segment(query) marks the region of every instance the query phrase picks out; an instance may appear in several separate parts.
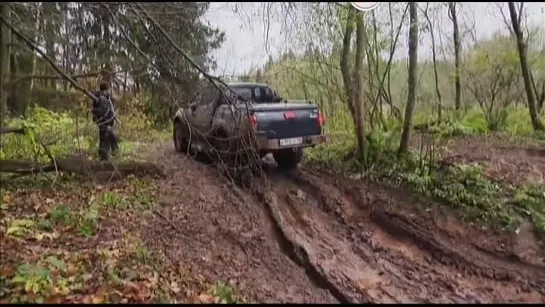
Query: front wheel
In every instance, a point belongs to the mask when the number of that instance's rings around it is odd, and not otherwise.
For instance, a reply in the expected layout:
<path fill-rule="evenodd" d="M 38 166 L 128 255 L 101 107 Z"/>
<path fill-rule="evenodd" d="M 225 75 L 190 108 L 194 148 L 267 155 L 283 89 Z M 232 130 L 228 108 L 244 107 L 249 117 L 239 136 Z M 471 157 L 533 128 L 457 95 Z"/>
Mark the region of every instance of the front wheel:
<path fill-rule="evenodd" d="M 180 121 L 176 121 L 174 125 L 173 132 L 173 140 L 176 152 L 187 152 L 189 145 L 184 133 L 185 129 L 185 128 L 184 124 Z"/>
<path fill-rule="evenodd" d="M 290 170 L 296 168 L 301 161 L 303 156 L 303 148 L 291 148 L 287 149 L 280 150 L 273 152 L 273 156 L 279 168 L 284 169 Z"/>

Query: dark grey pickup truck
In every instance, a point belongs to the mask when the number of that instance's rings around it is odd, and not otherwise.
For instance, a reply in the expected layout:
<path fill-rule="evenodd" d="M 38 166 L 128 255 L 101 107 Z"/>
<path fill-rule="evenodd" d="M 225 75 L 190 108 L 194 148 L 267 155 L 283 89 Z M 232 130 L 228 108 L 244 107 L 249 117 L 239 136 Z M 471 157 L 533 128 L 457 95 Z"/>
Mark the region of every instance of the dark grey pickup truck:
<path fill-rule="evenodd" d="M 210 148 L 215 148 L 218 152 L 235 151 L 240 147 L 236 144 L 232 144 L 232 140 L 253 128 L 256 138 L 252 145 L 261 158 L 270 152 L 280 168 L 294 169 L 303 157 L 303 147 L 309 147 L 326 141 L 326 137 L 323 133 L 324 117 L 317 105 L 313 104 L 309 101 L 287 101 L 278 96 L 275 91 L 265 84 L 243 83 L 227 84 L 229 89 L 227 95 L 221 93 L 217 86 L 211 84 L 194 96 L 188 107 L 180 108 L 175 115 L 173 136 L 175 148 L 178 152 L 210 152 Z"/>

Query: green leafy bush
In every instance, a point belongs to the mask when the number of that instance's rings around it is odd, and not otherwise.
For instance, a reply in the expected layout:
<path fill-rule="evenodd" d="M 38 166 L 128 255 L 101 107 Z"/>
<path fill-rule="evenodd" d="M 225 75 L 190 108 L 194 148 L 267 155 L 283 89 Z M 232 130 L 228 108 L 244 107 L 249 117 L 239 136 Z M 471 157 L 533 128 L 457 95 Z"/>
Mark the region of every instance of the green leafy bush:
<path fill-rule="evenodd" d="M 0 151 L 0 159 L 35 159 L 39 162 L 45 162 L 49 160 L 44 144 L 48 149 L 50 154 L 55 157 L 83 154 L 93 156 L 98 144 L 98 130 L 88 114 L 90 109 L 82 105 L 70 112 L 54 112 L 36 105 L 28 108 L 26 117 L 12 118 L 7 121 L 7 127 L 22 127 L 26 130 L 24 135 L 16 134 L 8 134 L 3 136 Z M 170 131 L 159 131 L 154 128 L 151 122 L 139 109 L 137 105 L 129 109 L 134 111 L 130 113 L 119 113 L 120 123 L 116 125 L 116 133 L 121 142 L 121 152 L 131 152 L 136 142 L 148 142 L 167 139 L 170 135 Z M 133 99 L 138 102 L 138 96 Z"/>

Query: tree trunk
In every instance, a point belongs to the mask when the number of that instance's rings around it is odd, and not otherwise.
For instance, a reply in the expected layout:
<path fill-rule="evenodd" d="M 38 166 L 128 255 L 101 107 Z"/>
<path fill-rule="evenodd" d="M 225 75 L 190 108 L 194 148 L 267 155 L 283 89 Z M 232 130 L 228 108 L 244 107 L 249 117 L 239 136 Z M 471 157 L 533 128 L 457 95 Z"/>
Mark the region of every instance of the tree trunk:
<path fill-rule="evenodd" d="M 432 47 L 432 56 L 434 75 L 435 88 L 437 100 L 437 109 L 438 107 L 437 114 L 438 118 L 437 119 L 438 122 L 441 122 L 442 118 L 442 96 L 439 85 L 438 69 L 437 64 L 437 60 L 436 43 L 433 24 L 428 14 L 427 7 L 425 11 L 424 16 L 428 24 L 429 28 Z"/>
<path fill-rule="evenodd" d="M 349 60 L 351 45 L 351 41 L 352 35 L 354 28 L 354 13 L 350 7 L 348 14 L 344 31 L 342 53 L 340 63 L 340 67 L 342 75 L 347 104 L 352 117 L 355 118 L 355 111 L 354 106 L 352 103 L 353 99 L 352 94 L 352 83 L 350 69 L 349 65 Z"/>
<path fill-rule="evenodd" d="M 7 97 L 9 81 L 11 46 L 11 30 L 3 24 L 0 24 L 0 129 L 4 129 L 7 110 Z M 0 6 L 0 15 L 6 22 L 10 22 L 11 18 L 11 11 L 8 3 L 2 3 Z M 1 149 L 1 142 L 0 147 Z"/>
<path fill-rule="evenodd" d="M 416 94 L 417 70 L 418 34 L 418 19 L 417 6 L 416 2 L 410 2 L 409 13 L 410 19 L 409 42 L 409 49 L 408 54 L 409 58 L 408 77 L 408 92 L 407 103 L 405 112 L 404 125 L 399 148 L 399 154 L 405 154 L 408 150 L 411 131 L 413 111 L 414 111 Z"/>
<path fill-rule="evenodd" d="M 9 93 L 10 91 L 9 98 L 7 104 L 13 113 L 17 115 L 23 115 L 24 105 L 21 100 L 21 95 L 19 95 L 18 87 L 19 89 L 18 83 L 13 81 L 17 80 L 19 63 L 18 64 L 19 56 L 13 50 L 10 54 L 10 59 L 9 63 L 10 67 L 10 73 L 9 80 L 12 82 L 9 82 Z"/>
<path fill-rule="evenodd" d="M 541 112 L 543 105 L 545 101 L 545 79 L 541 80 L 540 83 L 535 81 L 532 71 L 530 71 L 530 78 L 533 88 L 536 99 L 537 111 L 538 115 Z M 545 51 L 541 54 L 545 55 Z"/>
<path fill-rule="evenodd" d="M 123 95 L 126 95 L 127 91 L 127 87 L 128 73 L 126 70 L 124 74 L 123 90 Z"/>
<path fill-rule="evenodd" d="M 354 99 L 353 104 L 355 108 L 355 125 L 358 149 L 357 147 L 357 158 L 364 163 L 366 156 L 366 139 L 364 115 L 365 114 L 364 101 L 364 75 L 363 63 L 364 59 L 365 31 L 363 23 L 363 15 L 361 11 L 356 14 L 356 47 L 355 62 L 353 96 Z"/>
<path fill-rule="evenodd" d="M 535 131 L 541 131 L 545 130 L 545 128 L 540 120 L 533 89 L 532 80 L 531 80 L 526 51 L 526 46 L 524 42 L 523 33 L 519 21 L 515 7 L 514 2 L 508 2 L 508 5 L 514 34 L 516 38 L 522 75 L 526 91 L 527 99 L 532 125 Z"/>
<path fill-rule="evenodd" d="M 72 36 L 71 29 L 71 24 L 70 19 L 64 18 L 63 22 L 65 29 L 65 33 L 66 37 L 64 38 L 62 43 L 63 47 L 62 62 L 63 70 L 71 75 L 75 73 L 71 64 L 71 60 L 73 48 L 70 41 Z M 62 80 L 62 88 L 66 93 L 69 89 L 69 82 L 66 80 Z"/>
<path fill-rule="evenodd" d="M 541 83 L 541 94 L 539 100 L 538 98 L 538 103 L 537 107 L 538 109 L 538 113 L 540 113 L 543 108 L 543 106 L 545 102 L 545 81 L 544 79 Z"/>
<path fill-rule="evenodd" d="M 56 41 L 55 32 L 55 25 L 50 18 L 44 18 L 44 35 L 46 54 L 48 57 L 52 59 L 56 62 L 55 41 Z M 56 16 L 56 2 L 43 2 L 44 8 L 44 16 Z M 52 78 L 49 82 L 49 86 L 54 89 L 56 89 L 56 80 Z M 48 72 L 51 74 L 55 73 L 52 68 L 47 68 Z"/>
<path fill-rule="evenodd" d="M 456 6 L 456 2 L 448 2 L 449 16 L 453 24 L 453 36 L 455 59 L 455 74 L 454 78 L 455 82 L 455 109 L 459 110 L 461 106 L 461 85 L 460 81 L 461 67 L 461 55 L 460 57 L 461 50 L 461 46 L 459 26 L 457 18 Z"/>
<path fill-rule="evenodd" d="M 34 41 L 38 41 L 40 29 L 41 9 L 41 3 L 37 1 L 36 6 L 35 18 L 34 31 L 35 29 Z M 37 57 L 35 52 L 32 52 L 31 69 L 30 75 L 35 75 L 36 73 L 36 69 Z M 34 87 L 34 78 L 30 79 L 29 89 L 29 93 L 31 93 Z"/>

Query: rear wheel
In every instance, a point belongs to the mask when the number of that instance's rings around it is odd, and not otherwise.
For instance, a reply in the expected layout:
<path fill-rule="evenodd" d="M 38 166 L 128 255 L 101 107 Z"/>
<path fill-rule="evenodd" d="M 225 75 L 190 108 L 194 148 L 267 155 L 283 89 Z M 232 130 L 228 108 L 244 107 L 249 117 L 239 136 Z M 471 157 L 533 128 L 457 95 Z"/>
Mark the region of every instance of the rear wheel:
<path fill-rule="evenodd" d="M 214 134 L 214 142 L 213 140 L 214 147 L 217 152 L 216 158 L 222 163 L 229 167 L 233 167 L 235 153 L 232 151 L 234 150 L 233 141 L 228 138 L 227 134 L 222 131 L 219 131 Z"/>
<path fill-rule="evenodd" d="M 273 152 L 273 156 L 279 168 L 289 170 L 296 168 L 301 161 L 303 156 L 303 148 L 292 148 L 280 150 Z"/>
<path fill-rule="evenodd" d="M 187 140 L 184 132 L 185 130 L 185 125 L 180 121 L 176 121 L 174 125 L 173 132 L 173 138 L 175 149 L 178 152 L 187 152 L 189 146 L 189 142 Z"/>
<path fill-rule="evenodd" d="M 248 141 L 244 141 L 244 137 L 238 138 L 228 137 L 226 133 L 219 131 L 215 134 L 215 148 L 217 151 L 217 157 L 220 163 L 224 164 L 226 171 L 234 178 L 241 181 L 243 185 L 247 187 L 249 178 L 252 178 L 252 174 L 256 165 L 259 165 L 259 156 L 255 150 L 253 150 L 252 143 Z"/>

